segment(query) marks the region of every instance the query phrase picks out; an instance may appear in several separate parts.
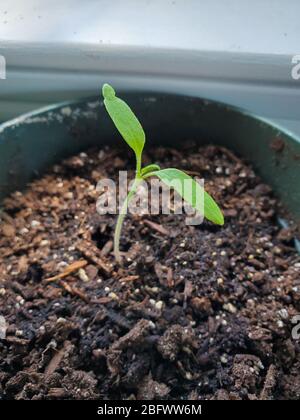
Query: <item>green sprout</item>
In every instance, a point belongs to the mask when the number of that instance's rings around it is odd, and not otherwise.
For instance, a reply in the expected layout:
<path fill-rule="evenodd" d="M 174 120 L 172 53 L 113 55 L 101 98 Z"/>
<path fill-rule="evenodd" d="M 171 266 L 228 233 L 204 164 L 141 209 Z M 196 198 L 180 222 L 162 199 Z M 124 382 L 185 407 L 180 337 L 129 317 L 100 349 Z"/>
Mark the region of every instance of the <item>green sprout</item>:
<path fill-rule="evenodd" d="M 136 165 L 135 178 L 127 196 L 120 210 L 115 228 L 114 241 L 114 254 L 116 259 L 120 264 L 121 260 L 119 246 L 123 222 L 126 215 L 129 203 L 135 194 L 140 183 L 151 176 L 156 176 L 170 188 L 172 188 L 199 213 L 214 223 L 220 225 L 224 225 L 224 218 L 220 209 L 212 197 L 192 178 L 183 171 L 173 168 L 161 169 L 157 164 L 151 164 L 142 168 L 142 154 L 145 143 L 145 133 L 139 121 L 130 108 L 125 102 L 116 96 L 115 91 L 110 85 L 104 84 L 102 88 L 102 92 L 104 99 L 104 104 L 107 111 L 119 132 L 127 144 L 133 149 L 136 159 Z M 197 198 L 198 193 L 204 198 L 204 203 L 199 204 Z M 188 179 L 192 188 L 185 188 L 185 183 Z"/>

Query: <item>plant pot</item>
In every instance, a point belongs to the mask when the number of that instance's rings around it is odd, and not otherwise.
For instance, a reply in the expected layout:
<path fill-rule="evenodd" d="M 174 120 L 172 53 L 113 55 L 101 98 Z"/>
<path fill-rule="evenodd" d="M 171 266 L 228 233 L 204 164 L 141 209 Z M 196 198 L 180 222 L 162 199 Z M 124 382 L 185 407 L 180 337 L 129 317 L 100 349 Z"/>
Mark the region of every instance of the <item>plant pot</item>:
<path fill-rule="evenodd" d="M 138 113 L 147 134 L 149 144 L 161 144 L 163 138 L 163 145 L 179 145 L 183 138 L 190 138 L 222 145 L 231 149 L 250 162 L 266 182 L 271 185 L 275 192 L 289 211 L 296 222 L 300 223 L 300 140 L 283 130 L 263 120 L 244 111 L 219 103 L 196 98 L 172 95 L 140 93 L 121 94 Z M 10 192 L 25 186 L 28 181 L 42 173 L 50 165 L 64 157 L 94 145 L 101 145 L 109 142 L 113 136 L 112 124 L 97 98 L 91 98 L 78 102 L 74 102 L 55 105 L 22 116 L 0 126 L 0 200 Z"/>
<path fill-rule="evenodd" d="M 225 226 L 219 227 L 206 221 L 198 226 L 189 226 L 177 215 L 140 216 L 125 219 L 121 241 L 123 265 L 117 264 L 111 252 L 116 215 L 99 215 L 94 207 L 99 194 L 94 185 L 101 178 L 114 178 L 119 170 L 131 165 L 131 154 L 113 148 L 119 140 L 112 124 L 99 100 L 92 98 L 81 102 L 61 104 L 26 115 L 0 126 L 0 196 L 2 200 L 11 192 L 22 189 L 32 178 L 37 178 L 53 164 L 57 163 L 47 175 L 33 183 L 24 194 L 16 193 L 5 200 L 0 225 L 0 346 L 0 398 L 19 399 L 136 399 L 299 399 L 299 347 L 296 343 L 298 327 L 292 332 L 292 318 L 300 309 L 299 277 L 300 259 L 294 246 L 296 227 L 286 228 L 286 218 L 300 222 L 299 160 L 300 142 L 289 134 L 251 115 L 215 102 L 181 96 L 139 93 L 121 95 L 132 107 L 143 124 L 148 139 L 144 160 L 181 168 L 194 174 L 207 174 L 209 192 L 218 200 L 225 214 Z M 279 211 L 272 192 L 239 157 L 234 155 L 229 148 L 251 163 L 266 183 L 271 185 L 285 208 Z M 76 154 L 93 146 L 102 151 L 90 150 L 59 163 L 62 159 Z M 285 228 L 280 228 L 275 217 L 282 213 L 287 215 L 280 219 Z M 198 148 L 202 142 L 219 145 Z M 151 149 L 151 145 L 170 146 Z"/>

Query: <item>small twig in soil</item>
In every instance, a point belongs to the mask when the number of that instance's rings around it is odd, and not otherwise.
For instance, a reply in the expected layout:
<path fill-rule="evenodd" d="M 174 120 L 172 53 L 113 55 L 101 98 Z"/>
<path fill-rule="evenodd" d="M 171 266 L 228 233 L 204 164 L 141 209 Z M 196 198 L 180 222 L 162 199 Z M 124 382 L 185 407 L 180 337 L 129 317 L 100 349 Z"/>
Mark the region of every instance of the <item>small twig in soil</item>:
<path fill-rule="evenodd" d="M 118 280 L 121 282 L 131 282 L 139 279 L 139 276 L 137 275 L 132 275 L 124 277 L 123 277 Z"/>
<path fill-rule="evenodd" d="M 170 232 L 160 224 L 153 222 L 147 219 L 143 220 L 143 223 L 150 227 L 152 229 L 163 235 L 168 236 L 170 235 Z"/>
<path fill-rule="evenodd" d="M 6 338 L 6 342 L 10 344 L 12 344 L 18 346 L 27 346 L 30 342 L 30 340 L 20 338 L 13 336 L 7 336 Z"/>
<path fill-rule="evenodd" d="M 106 304 L 112 301 L 112 298 L 104 296 L 104 297 L 97 298 L 93 298 L 91 301 L 91 303 L 96 304 Z"/>
<path fill-rule="evenodd" d="M 62 280 L 60 280 L 60 283 L 65 290 L 69 293 L 74 296 L 77 296 L 83 300 L 83 301 L 87 303 L 89 302 L 89 298 L 79 289 L 74 286 L 70 286 L 69 284 Z"/>
<path fill-rule="evenodd" d="M 107 275 L 110 275 L 112 271 L 112 267 L 108 266 L 102 259 L 101 256 L 101 252 L 94 244 L 89 241 L 83 240 L 85 241 L 78 242 L 76 245 L 77 250 L 81 252 L 86 258 L 96 264 L 103 273 Z"/>
<path fill-rule="evenodd" d="M 56 275 L 47 279 L 45 279 L 45 282 L 49 283 L 66 277 L 72 273 L 79 270 L 79 269 L 84 267 L 89 263 L 85 260 L 79 260 L 67 266 L 63 272 Z"/>
<path fill-rule="evenodd" d="M 1 255 L 2 258 L 6 258 L 16 253 L 19 253 L 31 250 L 32 249 L 36 246 L 35 245 L 34 243 L 29 243 L 21 246 L 15 245 L 10 249 L 8 249 L 4 252 Z"/>

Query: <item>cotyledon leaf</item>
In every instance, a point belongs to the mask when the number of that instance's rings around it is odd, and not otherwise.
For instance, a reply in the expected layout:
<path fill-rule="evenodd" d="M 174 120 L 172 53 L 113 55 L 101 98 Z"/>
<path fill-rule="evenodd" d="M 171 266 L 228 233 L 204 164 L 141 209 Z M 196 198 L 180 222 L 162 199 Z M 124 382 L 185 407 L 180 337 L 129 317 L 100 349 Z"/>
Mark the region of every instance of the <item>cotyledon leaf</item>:
<path fill-rule="evenodd" d="M 184 200 L 188 202 L 192 207 L 209 220 L 216 224 L 220 225 L 224 225 L 224 217 L 219 207 L 212 197 L 206 192 L 200 184 L 184 172 L 174 168 L 168 168 L 146 174 L 148 176 L 156 176 L 168 186 L 172 188 L 180 194 Z M 204 198 L 204 204 L 202 203 Z"/>
<path fill-rule="evenodd" d="M 143 129 L 139 121 L 129 106 L 122 100 L 116 96 L 113 88 L 108 84 L 103 84 L 102 91 L 104 99 L 104 104 L 108 113 L 113 121 L 116 127 L 124 139 L 127 143 L 134 151 L 136 155 L 140 158 L 142 153 L 143 148 L 145 143 L 145 134 Z"/>

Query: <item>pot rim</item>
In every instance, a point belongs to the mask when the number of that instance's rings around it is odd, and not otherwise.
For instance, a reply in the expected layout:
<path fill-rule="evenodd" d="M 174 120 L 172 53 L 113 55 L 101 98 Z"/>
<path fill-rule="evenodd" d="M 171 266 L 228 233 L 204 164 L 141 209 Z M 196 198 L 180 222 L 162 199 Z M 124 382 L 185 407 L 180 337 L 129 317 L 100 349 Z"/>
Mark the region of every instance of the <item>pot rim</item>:
<path fill-rule="evenodd" d="M 219 106 L 229 111 L 235 112 L 256 120 L 271 127 L 279 131 L 283 134 L 291 138 L 300 144 L 300 136 L 279 124 L 278 124 L 267 118 L 261 116 L 246 109 L 225 103 L 225 102 L 208 99 L 204 97 L 156 91 L 131 90 L 121 89 L 118 91 L 122 94 L 139 94 L 144 97 L 148 96 L 163 95 L 174 98 L 174 96 L 185 100 L 193 100 L 202 102 L 205 104 L 210 104 Z M 20 125 L 28 119 L 33 118 L 41 114 L 57 110 L 64 107 L 72 107 L 79 104 L 97 101 L 101 101 L 100 95 L 98 96 L 91 96 L 79 98 L 76 100 L 72 100 L 55 103 L 30 111 L 0 124 L 0 135 L 8 128 Z"/>

